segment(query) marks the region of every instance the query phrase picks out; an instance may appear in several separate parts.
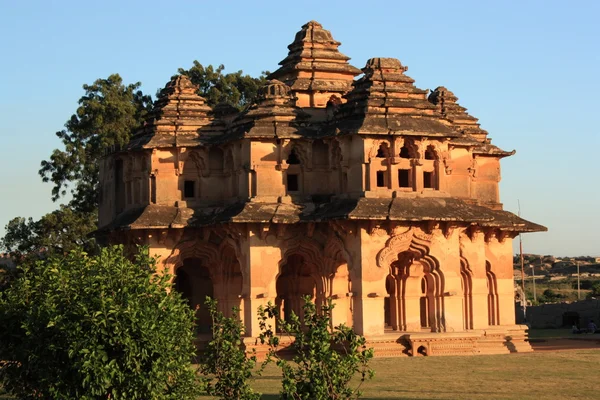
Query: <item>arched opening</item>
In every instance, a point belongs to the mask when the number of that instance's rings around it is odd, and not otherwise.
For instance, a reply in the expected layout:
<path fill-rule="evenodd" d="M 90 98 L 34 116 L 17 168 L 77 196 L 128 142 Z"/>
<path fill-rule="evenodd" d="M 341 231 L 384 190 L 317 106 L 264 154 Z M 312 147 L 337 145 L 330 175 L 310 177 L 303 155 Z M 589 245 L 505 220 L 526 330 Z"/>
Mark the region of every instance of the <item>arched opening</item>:
<path fill-rule="evenodd" d="M 428 281 L 425 276 L 421 280 L 421 293 L 419 305 L 420 305 L 420 322 L 422 328 L 431 328 L 429 311 L 430 305 L 430 289 L 428 283 Z"/>
<path fill-rule="evenodd" d="M 389 147 L 387 143 L 381 143 L 379 147 L 376 156 L 376 158 L 389 158 L 390 154 Z"/>
<path fill-rule="evenodd" d="M 301 176 L 302 170 L 300 158 L 298 156 L 295 148 L 293 148 L 290 153 L 286 162 L 288 165 L 285 176 L 286 182 L 286 188 L 287 194 L 296 194 L 301 191 Z"/>
<path fill-rule="evenodd" d="M 393 275 L 389 274 L 386 278 L 386 291 L 387 295 L 384 300 L 384 321 L 386 329 L 398 330 L 398 324 L 397 320 L 398 318 L 396 309 L 398 300 L 396 292 L 396 281 Z"/>
<path fill-rule="evenodd" d="M 405 144 L 401 149 L 401 150 L 399 154 L 400 158 L 408 159 L 411 158 L 409 149 Z"/>
<path fill-rule="evenodd" d="M 428 146 L 425 152 L 424 156 L 425 160 L 434 160 L 436 159 L 435 155 L 435 151 L 433 147 L 434 146 Z"/>
<path fill-rule="evenodd" d="M 487 300 L 488 308 L 488 325 L 499 325 L 498 297 L 497 288 L 497 283 L 495 275 L 491 270 L 491 265 L 489 261 L 486 261 L 486 281 L 488 292 Z"/>
<path fill-rule="evenodd" d="M 174 284 L 175 289 L 179 291 L 188 302 L 191 308 L 196 309 L 196 322 L 198 333 L 210 333 L 211 329 L 211 318 L 204 304 L 206 297 L 214 298 L 214 292 L 213 283 L 208 269 L 199 258 L 188 258 L 183 261 L 183 265 L 177 268 Z"/>
<path fill-rule="evenodd" d="M 473 317 L 472 294 L 472 279 L 471 272 L 468 270 L 467 265 L 465 260 L 461 260 L 461 285 L 463 296 L 463 326 L 465 330 L 473 329 Z"/>
<path fill-rule="evenodd" d="M 292 149 L 286 161 L 287 164 L 290 165 L 298 165 L 301 163 L 299 158 L 296 152 L 296 149 Z"/>
<path fill-rule="evenodd" d="M 243 314 L 240 312 L 242 307 L 242 298 L 243 277 L 239 262 L 234 256 L 234 250 L 230 248 L 226 247 L 221 261 L 221 271 L 215 276 L 214 283 L 214 295 L 218 302 L 219 309 L 226 317 L 233 317 L 242 318 Z M 237 309 L 234 313 L 234 308 Z"/>
<path fill-rule="evenodd" d="M 192 153 L 187 159 L 184 163 L 182 173 L 180 177 L 180 182 L 182 194 L 182 199 L 193 199 L 199 196 L 199 178 L 200 174 L 199 167 L 199 160 L 196 153 Z"/>
<path fill-rule="evenodd" d="M 423 189 L 438 189 L 438 165 L 436 153 L 434 147 L 430 145 L 426 149 L 424 155 L 424 159 L 422 167 L 423 169 Z"/>
<path fill-rule="evenodd" d="M 310 267 L 306 262 L 304 257 L 298 254 L 291 254 L 281 267 L 281 271 L 276 283 L 277 298 L 276 303 L 279 309 L 282 319 L 289 321 L 292 314 L 297 315 L 303 321 L 303 314 L 302 309 L 304 296 L 309 296 L 318 303 L 316 298 L 317 292 L 317 283 Z"/>
<path fill-rule="evenodd" d="M 443 303 L 443 277 L 437 267 L 437 262 L 431 257 L 420 258 L 417 254 L 410 251 L 406 251 L 398 254 L 398 258 L 390 266 L 390 272 L 385 282 L 388 299 L 384 303 L 385 326 L 389 329 L 403 331 L 418 332 L 425 329 L 435 332 L 444 330 L 442 317 Z"/>

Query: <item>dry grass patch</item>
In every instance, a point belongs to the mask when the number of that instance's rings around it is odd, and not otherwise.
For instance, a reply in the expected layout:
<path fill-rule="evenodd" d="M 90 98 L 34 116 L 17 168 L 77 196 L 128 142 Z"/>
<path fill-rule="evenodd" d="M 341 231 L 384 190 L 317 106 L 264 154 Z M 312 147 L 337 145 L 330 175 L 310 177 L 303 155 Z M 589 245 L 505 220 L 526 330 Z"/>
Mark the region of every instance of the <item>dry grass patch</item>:
<path fill-rule="evenodd" d="M 375 379 L 363 385 L 365 400 L 385 399 L 503 399 L 562 400 L 566 398 L 589 399 L 600 399 L 600 389 L 597 384 L 600 361 L 600 350 L 578 350 L 565 352 L 546 352 L 503 355 L 498 356 L 397 358 L 376 359 L 371 363 L 376 372 Z M 251 385 L 257 390 L 265 394 L 263 398 L 269 400 L 276 399 L 279 388 L 279 377 L 277 369 L 272 366 Z"/>

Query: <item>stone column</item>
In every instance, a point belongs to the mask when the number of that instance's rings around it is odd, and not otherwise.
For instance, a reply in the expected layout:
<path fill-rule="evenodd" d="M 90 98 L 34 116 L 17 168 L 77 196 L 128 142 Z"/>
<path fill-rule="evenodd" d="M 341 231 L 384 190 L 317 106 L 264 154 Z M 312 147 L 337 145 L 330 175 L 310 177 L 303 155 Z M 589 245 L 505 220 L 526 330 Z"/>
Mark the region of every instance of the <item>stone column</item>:
<path fill-rule="evenodd" d="M 354 273 L 352 279 L 353 284 L 354 328 L 357 333 L 366 336 L 375 336 L 383 334 L 385 317 L 384 308 L 384 300 L 386 294 L 385 282 L 388 270 L 377 265 L 377 254 L 385 245 L 386 236 L 370 235 L 365 227 L 360 227 L 356 233 L 352 233 L 347 236 L 347 248 L 352 249 L 354 257 Z"/>
<path fill-rule="evenodd" d="M 279 263 L 281 259 L 281 252 L 276 243 L 268 244 L 265 236 L 261 237 L 257 229 L 249 229 L 248 235 L 247 239 L 242 241 L 246 256 L 242 267 L 245 277 L 242 288 L 243 298 L 244 319 L 246 331 L 246 336 L 257 337 L 260 333 L 257 315 L 257 310 L 259 306 L 264 306 L 270 302 L 275 305 L 276 291 L 276 279 L 279 272 Z"/>
<path fill-rule="evenodd" d="M 417 275 L 415 276 L 410 276 L 406 278 L 405 287 L 404 303 L 406 312 L 405 319 L 405 325 L 402 329 L 409 332 L 417 332 L 421 330 L 421 307 L 420 303 L 421 293 L 421 285 L 422 275 Z"/>
<path fill-rule="evenodd" d="M 348 320 L 350 305 L 352 299 L 350 296 L 348 285 L 348 268 L 347 263 L 338 267 L 335 275 L 332 280 L 332 300 L 335 306 L 332 312 L 332 321 L 333 327 L 343 323 L 348 326 L 352 326 L 352 321 Z"/>

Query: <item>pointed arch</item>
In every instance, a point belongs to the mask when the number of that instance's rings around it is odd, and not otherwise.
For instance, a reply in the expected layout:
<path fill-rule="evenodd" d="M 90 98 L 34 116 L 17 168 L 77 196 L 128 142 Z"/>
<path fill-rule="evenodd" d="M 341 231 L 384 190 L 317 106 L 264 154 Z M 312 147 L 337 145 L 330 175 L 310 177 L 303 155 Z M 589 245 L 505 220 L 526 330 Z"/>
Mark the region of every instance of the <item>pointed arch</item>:
<path fill-rule="evenodd" d="M 499 324 L 499 305 L 498 298 L 497 281 L 495 273 L 492 271 L 492 267 L 490 262 L 486 260 L 486 281 L 488 293 L 487 299 L 488 311 L 488 325 L 492 326 Z"/>
<path fill-rule="evenodd" d="M 460 258 L 460 264 L 461 286 L 463 299 L 463 303 L 462 307 L 463 311 L 463 329 L 468 330 L 473 329 L 473 298 L 472 291 L 473 273 L 466 258 L 462 256 Z"/>

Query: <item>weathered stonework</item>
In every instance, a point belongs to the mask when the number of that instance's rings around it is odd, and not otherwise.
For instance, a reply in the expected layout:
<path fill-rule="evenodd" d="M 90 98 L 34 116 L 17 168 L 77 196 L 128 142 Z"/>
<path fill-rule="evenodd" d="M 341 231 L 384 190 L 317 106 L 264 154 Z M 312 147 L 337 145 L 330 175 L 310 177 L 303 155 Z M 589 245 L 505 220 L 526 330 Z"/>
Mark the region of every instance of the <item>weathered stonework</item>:
<path fill-rule="evenodd" d="M 238 307 L 249 338 L 259 335 L 256 307 L 273 301 L 283 314 L 300 313 L 302 295 L 310 295 L 320 304 L 330 297 L 337 304 L 333 312 L 334 324 L 345 323 L 367 337 L 379 355 L 487 354 L 529 350 L 522 327 L 515 324 L 512 240 L 518 233 L 546 230 L 505 211 L 499 201 L 500 159 L 513 154 L 494 147 L 475 119 L 456 103 L 457 97 L 441 86 L 431 94 L 417 88 L 398 59 L 371 58 L 360 74 L 337 49 L 340 44 L 314 20 L 303 26 L 290 47 L 288 56 L 260 92 L 256 103 L 240 114 L 221 106 L 212 111 L 186 76 L 174 77 L 161 93 L 148 122 L 125 149 L 108 154 L 100 163 L 101 193 L 98 236 L 108 242 L 147 245 L 160 259 L 160 267 L 176 276 L 175 285 L 193 305 L 202 305 L 205 295 L 216 297 L 222 310 L 230 315 L 232 306 Z M 197 316 L 201 331 L 209 332 L 209 318 L 201 306 Z"/>

